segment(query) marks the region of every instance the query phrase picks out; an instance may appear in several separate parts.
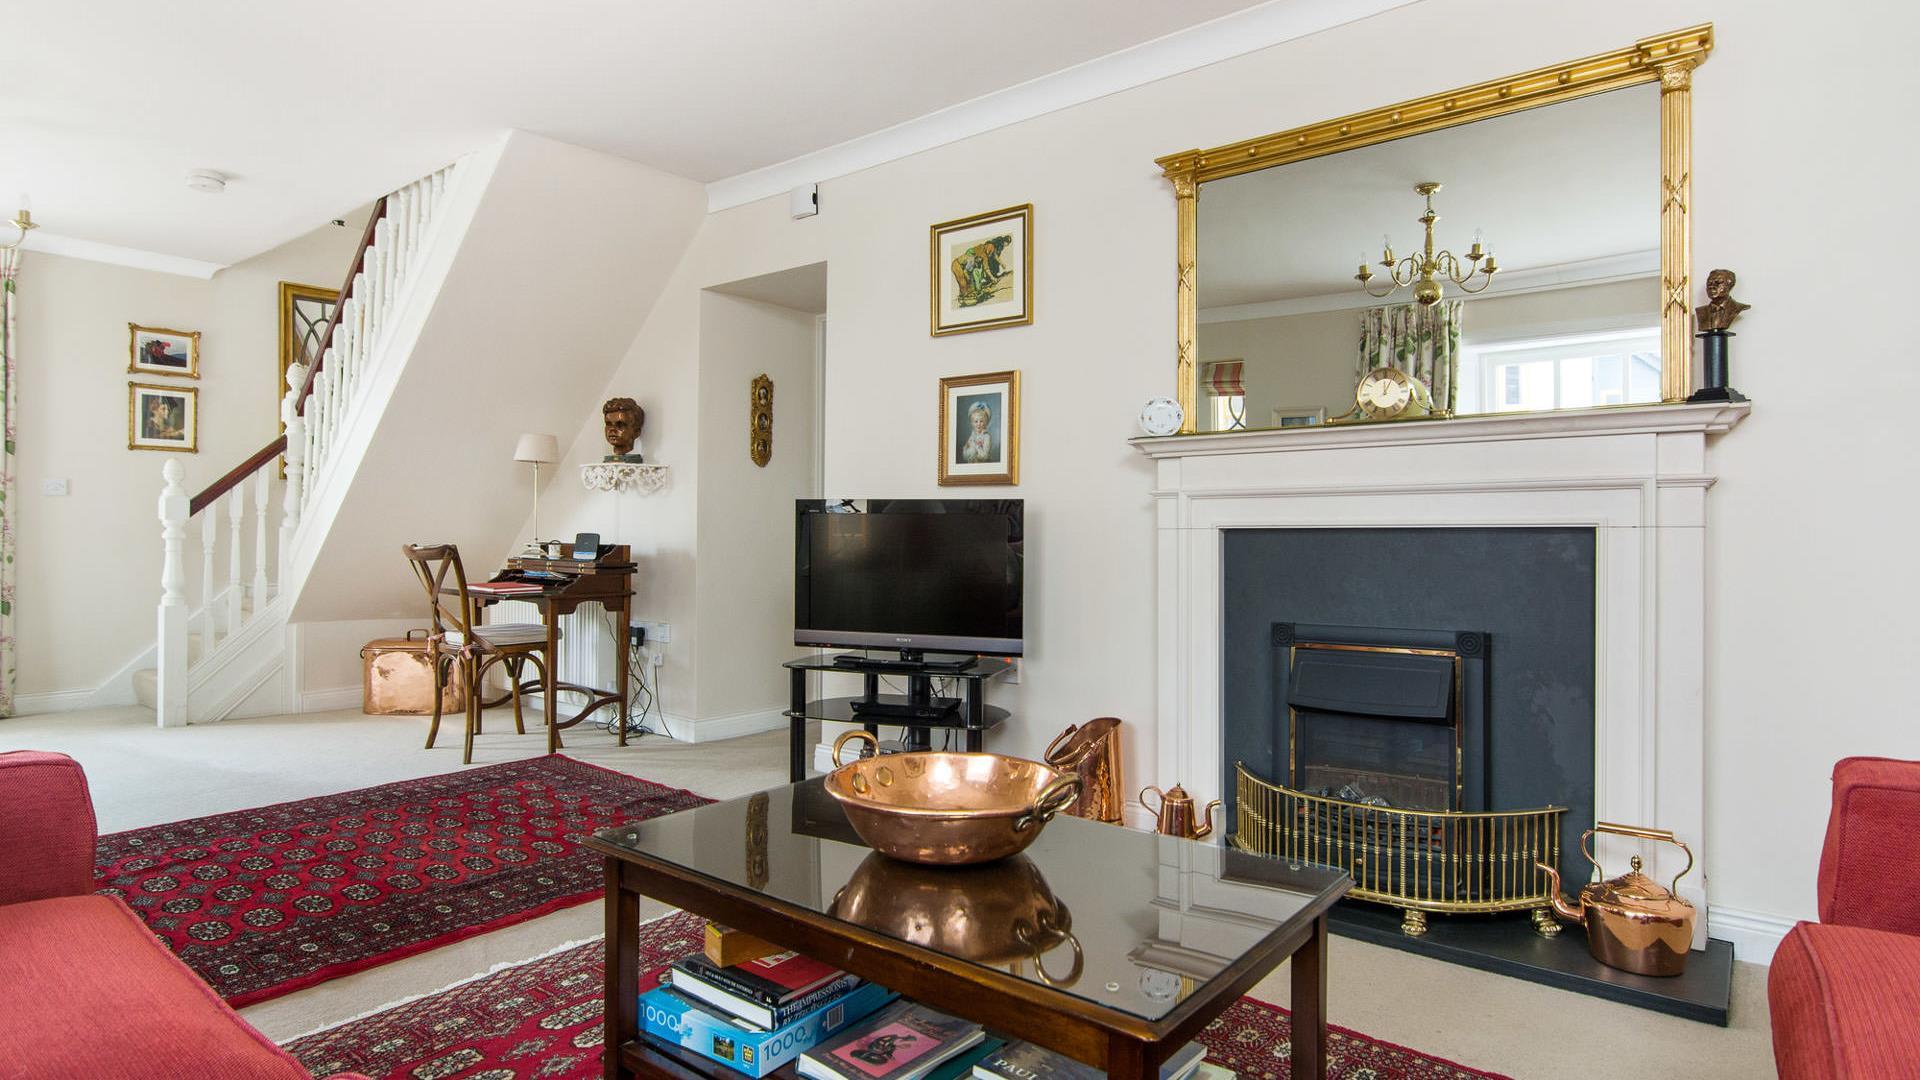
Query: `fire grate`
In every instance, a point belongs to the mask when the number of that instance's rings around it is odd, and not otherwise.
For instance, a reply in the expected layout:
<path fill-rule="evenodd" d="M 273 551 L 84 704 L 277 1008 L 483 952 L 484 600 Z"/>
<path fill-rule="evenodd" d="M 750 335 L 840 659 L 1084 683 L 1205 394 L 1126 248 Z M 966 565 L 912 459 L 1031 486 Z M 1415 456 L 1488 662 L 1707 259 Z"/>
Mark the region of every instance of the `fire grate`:
<path fill-rule="evenodd" d="M 1402 931 L 1415 937 L 1426 932 L 1426 913 L 1482 913 L 1532 910 L 1535 929 L 1549 937 L 1560 930 L 1550 911 L 1551 883 L 1535 864 L 1558 865 L 1560 824 L 1566 807 L 1554 806 L 1518 811 L 1448 811 L 1404 809 L 1310 794 L 1261 779 L 1236 762 L 1237 812 L 1233 846 L 1253 853 L 1330 866 L 1347 871 L 1355 881 L 1349 897 L 1396 906 L 1404 912 Z"/>

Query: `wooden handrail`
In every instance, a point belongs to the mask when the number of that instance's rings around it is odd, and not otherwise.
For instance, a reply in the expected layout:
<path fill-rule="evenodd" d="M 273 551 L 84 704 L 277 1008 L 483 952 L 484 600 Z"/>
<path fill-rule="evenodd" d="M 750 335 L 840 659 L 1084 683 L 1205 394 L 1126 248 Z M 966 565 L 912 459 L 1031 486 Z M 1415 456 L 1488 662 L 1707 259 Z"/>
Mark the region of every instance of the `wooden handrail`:
<path fill-rule="evenodd" d="M 378 224 L 387 214 L 388 198 L 383 195 L 374 205 L 346 278 L 336 296 L 333 312 L 321 339 L 315 349 L 309 369 L 296 400 L 296 412 L 304 417 L 304 407 L 311 394 L 314 376 L 320 371 L 356 276 L 364 269 L 367 253 L 373 242 Z M 284 452 L 287 446 L 287 438 L 284 433 L 190 499 L 189 516 L 199 513 L 259 469 Z"/>

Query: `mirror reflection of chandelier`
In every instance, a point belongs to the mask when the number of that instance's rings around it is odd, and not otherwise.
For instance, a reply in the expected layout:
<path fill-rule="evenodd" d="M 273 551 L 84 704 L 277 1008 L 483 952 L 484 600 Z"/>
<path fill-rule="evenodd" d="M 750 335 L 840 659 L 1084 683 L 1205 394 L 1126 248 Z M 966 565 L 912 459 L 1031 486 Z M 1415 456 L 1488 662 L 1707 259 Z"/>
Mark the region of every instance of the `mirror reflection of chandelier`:
<path fill-rule="evenodd" d="M 1414 300 L 1425 307 L 1439 302 L 1443 294 L 1442 277 L 1454 284 L 1470 295 L 1485 290 L 1499 268 L 1491 251 L 1483 250 L 1479 232 L 1463 258 L 1447 250 L 1435 251 L 1434 226 L 1439 217 L 1433 207 L 1433 195 L 1443 187 L 1438 181 L 1417 183 L 1413 189 L 1426 199 L 1425 212 L 1417 219 L 1424 227 L 1424 245 L 1422 253 L 1396 260 L 1389 238 L 1383 240 L 1383 254 L 1379 264 L 1387 273 L 1391 283 L 1383 292 L 1374 292 L 1369 285 L 1374 273 L 1363 257 L 1355 277 L 1370 296 L 1383 300 L 1401 287 L 1412 286 Z"/>

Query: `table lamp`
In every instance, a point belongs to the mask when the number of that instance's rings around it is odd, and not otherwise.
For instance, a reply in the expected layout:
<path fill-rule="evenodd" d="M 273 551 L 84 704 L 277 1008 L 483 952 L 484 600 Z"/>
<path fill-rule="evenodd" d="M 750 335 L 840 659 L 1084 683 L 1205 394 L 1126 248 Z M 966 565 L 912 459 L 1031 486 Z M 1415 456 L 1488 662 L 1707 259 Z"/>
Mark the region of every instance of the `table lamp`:
<path fill-rule="evenodd" d="M 538 512 L 539 498 L 539 468 L 542 463 L 557 463 L 560 459 L 556 436 L 550 434 L 521 434 L 514 455 L 514 461 L 530 463 L 533 467 L 533 537 L 535 544 L 539 542 Z"/>

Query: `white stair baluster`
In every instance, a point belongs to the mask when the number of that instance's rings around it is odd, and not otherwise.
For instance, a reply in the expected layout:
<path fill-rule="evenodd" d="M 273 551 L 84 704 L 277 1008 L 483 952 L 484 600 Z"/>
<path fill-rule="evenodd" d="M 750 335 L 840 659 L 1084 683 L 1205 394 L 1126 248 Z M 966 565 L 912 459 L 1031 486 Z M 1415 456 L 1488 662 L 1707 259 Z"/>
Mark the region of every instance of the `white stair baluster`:
<path fill-rule="evenodd" d="M 270 480 L 275 472 L 271 459 L 268 464 L 257 469 L 253 477 L 255 506 L 254 563 L 251 588 L 254 613 L 258 613 L 267 602 L 270 586 L 268 574 Z"/>
<path fill-rule="evenodd" d="M 188 609 L 184 593 L 185 579 L 183 553 L 184 527 L 189 515 L 190 499 L 181 482 L 185 470 L 176 459 L 163 464 L 164 487 L 158 501 L 158 517 L 162 525 L 163 563 L 161 582 L 162 595 L 157 610 L 157 676 L 156 721 L 162 727 L 186 723 Z"/>
<path fill-rule="evenodd" d="M 245 515 L 246 486 L 243 482 L 230 489 L 226 496 L 230 528 L 230 545 L 226 597 L 228 635 L 237 632 L 245 620 L 246 614 L 244 609 L 245 585 L 243 574 L 243 540 L 242 531 Z"/>
<path fill-rule="evenodd" d="M 209 508 L 199 515 L 202 556 L 201 606 L 200 617 L 203 650 L 210 647 L 217 639 L 217 616 L 214 605 L 215 557 L 218 534 L 218 514 Z"/>
<path fill-rule="evenodd" d="M 298 396 L 309 369 L 304 365 L 295 364 L 289 370 L 290 389 L 281 403 L 282 418 L 286 428 L 286 449 L 283 454 L 286 476 L 283 498 L 283 516 L 277 547 L 278 566 L 277 585 L 284 589 L 295 534 L 298 527 L 303 496 L 306 442 L 305 422 L 297 408 Z"/>

